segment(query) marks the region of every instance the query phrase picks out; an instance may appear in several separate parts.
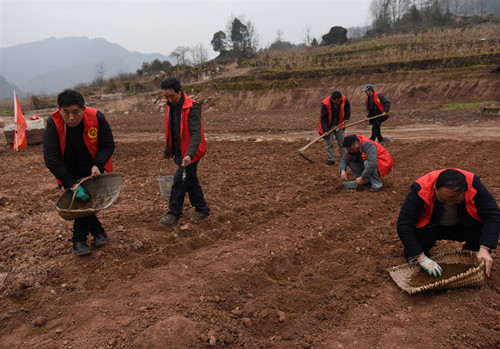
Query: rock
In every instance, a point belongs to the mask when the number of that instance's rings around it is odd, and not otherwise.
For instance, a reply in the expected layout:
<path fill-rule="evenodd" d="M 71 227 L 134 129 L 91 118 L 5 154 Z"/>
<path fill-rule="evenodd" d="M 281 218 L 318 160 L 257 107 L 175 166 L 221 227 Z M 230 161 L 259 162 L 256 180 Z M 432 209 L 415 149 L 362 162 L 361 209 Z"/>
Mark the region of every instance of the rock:
<path fill-rule="evenodd" d="M 63 333 L 63 330 L 59 328 L 60 329 L 56 329 L 55 333 L 59 335 Z"/>
<path fill-rule="evenodd" d="M 242 322 L 245 327 L 250 327 L 252 326 L 252 322 L 250 318 L 244 318 L 243 317 Z"/>
<path fill-rule="evenodd" d="M 183 225 L 180 227 L 181 232 L 182 231 L 184 231 L 189 229 L 189 225 L 187 224 Z"/>
<path fill-rule="evenodd" d="M 39 327 L 43 326 L 44 325 L 46 321 L 44 317 L 40 316 L 36 318 L 33 321 L 33 325 Z"/>
<path fill-rule="evenodd" d="M 45 128 L 45 119 L 41 118 L 36 120 L 26 120 L 27 127 L 26 134 L 27 145 L 38 144 L 42 143 L 42 139 Z M 16 124 L 13 123 L 5 125 L 4 130 L 4 135 L 6 140 L 9 145 L 14 143 L 15 131 Z"/>
<path fill-rule="evenodd" d="M 277 316 L 278 314 L 278 319 L 280 322 L 284 322 L 286 318 L 285 315 L 285 313 L 281 311 L 278 311 Z"/>

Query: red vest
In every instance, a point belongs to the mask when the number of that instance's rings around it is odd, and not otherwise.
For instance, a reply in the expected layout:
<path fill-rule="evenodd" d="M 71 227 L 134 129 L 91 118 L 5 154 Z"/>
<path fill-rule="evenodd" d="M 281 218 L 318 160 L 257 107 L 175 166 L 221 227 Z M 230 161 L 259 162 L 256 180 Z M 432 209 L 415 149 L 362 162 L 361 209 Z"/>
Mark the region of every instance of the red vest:
<path fill-rule="evenodd" d="M 355 136 L 360 140 L 360 147 L 362 160 L 365 161 L 367 160 L 367 156 L 362 150 L 362 146 L 364 142 L 370 142 L 376 145 L 377 152 L 377 168 L 380 174 L 381 178 L 384 178 L 391 170 L 394 164 L 393 158 L 386 149 L 379 144 L 370 140 L 370 139 L 360 135 Z M 347 153 L 347 157 L 351 160 L 349 153 Z"/>
<path fill-rule="evenodd" d="M 373 100 L 377 107 L 383 112 L 384 112 L 385 106 L 380 100 L 379 95 L 378 97 L 379 93 L 378 92 L 374 92 L 373 96 Z M 369 96 L 367 96 L 366 104 L 367 103 L 369 102 Z"/>
<path fill-rule="evenodd" d="M 344 120 L 344 109 L 346 102 L 346 96 L 342 95 L 340 104 L 339 105 L 339 119 L 338 124 L 341 124 Z M 328 112 L 328 126 L 331 127 L 331 123 L 332 111 L 330 102 L 331 98 L 332 97 L 328 97 L 321 102 L 326 108 Z M 322 134 L 328 131 L 329 130 L 324 130 L 322 129 L 321 120 L 321 114 L 320 116 L 318 128 L 318 131 Z M 342 131 L 345 127 L 345 125 L 341 125 L 340 128 Z"/>
<path fill-rule="evenodd" d="M 186 155 L 190 142 L 191 138 L 191 134 L 189 132 L 189 119 L 190 109 L 195 101 L 184 94 L 184 103 L 182 107 L 181 113 L 180 132 L 180 139 L 181 152 L 183 159 Z M 170 149 L 171 145 L 172 137 L 169 126 L 169 107 L 167 103 L 166 107 L 165 118 L 165 126 L 166 144 L 169 155 L 172 156 L 172 150 Z M 202 158 L 205 154 L 207 149 L 202 124 L 201 125 L 201 141 L 195 155 L 191 161 L 195 162 Z"/>
<path fill-rule="evenodd" d="M 83 137 L 88 150 L 94 159 L 99 148 L 98 139 L 98 135 L 99 125 L 97 117 L 97 109 L 86 106 L 82 120 L 84 128 Z M 64 156 L 66 141 L 66 125 L 58 108 L 58 110 L 51 114 L 54 121 L 59 138 L 63 161 L 64 161 Z M 104 167 L 109 172 L 113 172 L 112 158 L 110 158 Z"/>
<path fill-rule="evenodd" d="M 424 205 L 417 223 L 417 228 L 423 227 L 429 223 L 433 211 L 435 200 L 435 183 L 438 177 L 445 169 L 433 171 L 415 181 L 422 187 L 418 194 L 424 201 Z M 458 169 L 454 169 L 460 172 L 465 176 L 467 183 L 467 190 L 464 199 L 467 212 L 475 219 L 482 222 L 483 220 L 478 214 L 477 209 L 475 206 L 473 197 L 476 195 L 477 191 L 473 186 L 474 173 L 473 173 Z"/>

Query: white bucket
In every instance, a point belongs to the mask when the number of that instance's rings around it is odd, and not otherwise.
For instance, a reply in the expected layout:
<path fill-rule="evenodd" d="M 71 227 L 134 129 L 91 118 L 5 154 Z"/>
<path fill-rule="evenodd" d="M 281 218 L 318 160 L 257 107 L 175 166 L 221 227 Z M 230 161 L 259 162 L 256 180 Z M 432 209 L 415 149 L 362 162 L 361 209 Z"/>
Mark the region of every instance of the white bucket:
<path fill-rule="evenodd" d="M 158 179 L 160 190 L 161 195 L 166 198 L 169 198 L 171 193 L 171 189 L 173 184 L 174 178 L 174 176 L 163 176 L 159 175 Z"/>

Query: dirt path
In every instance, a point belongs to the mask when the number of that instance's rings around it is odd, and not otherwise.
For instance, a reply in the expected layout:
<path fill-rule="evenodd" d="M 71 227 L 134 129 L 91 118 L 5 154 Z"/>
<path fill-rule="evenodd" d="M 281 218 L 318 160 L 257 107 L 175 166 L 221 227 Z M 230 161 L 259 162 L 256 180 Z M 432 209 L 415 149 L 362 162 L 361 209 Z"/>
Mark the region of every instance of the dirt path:
<path fill-rule="evenodd" d="M 59 194 L 53 177 L 44 166 L 40 144 L 18 153 L 0 146 L 0 343 L 2 348 L 392 348 L 500 348 L 500 272 L 497 251 L 491 277 L 482 288 L 430 292 L 411 296 L 401 292 L 385 269 L 404 262 L 395 227 L 400 208 L 412 182 L 433 169 L 456 167 L 476 172 L 498 202 L 500 198 L 499 163 L 495 152 L 500 146 L 500 118 L 479 118 L 476 113 L 456 114 L 405 109 L 405 105 L 394 106 L 397 113 L 382 126 L 383 134 L 394 139 L 386 145 L 396 164 L 380 193 L 344 190 L 337 169 L 325 166 L 324 144 L 321 140 L 306 150 L 315 163 L 308 163 L 296 151 L 316 137 L 318 108 L 290 110 L 277 107 L 272 96 L 264 96 L 274 110 L 259 110 L 237 105 L 241 92 L 235 91 L 228 101 L 236 106 L 233 111 L 210 109 L 207 102 L 204 122 L 209 151 L 199 166 L 199 177 L 212 214 L 200 224 L 188 223 L 194 211 L 186 198 L 180 225 L 167 229 L 158 221 L 168 210 L 168 201 L 160 196 L 157 179 L 159 167 L 166 173 L 175 171 L 173 163 L 162 159 L 164 140 L 161 107 L 150 94 L 99 104 L 112 126 L 117 146 L 113 158 L 116 171 L 124 173 L 119 201 L 98 215 L 111 238 L 105 247 L 86 259 L 73 256 L 70 243 L 72 224 L 59 218 L 53 206 Z M 312 97 L 303 91 L 274 92 L 286 101 Z M 459 243 L 439 243 L 432 253 L 461 248 Z M 347 133 L 370 135 L 370 127 L 361 125 L 347 129 Z M 354 105 L 352 122 L 359 120 L 363 110 L 361 103 Z M 245 97 L 253 106 L 267 91 Z M 312 86 L 311 94 L 323 95 L 319 86 Z M 330 87 L 331 81 L 309 82 Z M 357 80 L 350 86 L 358 92 Z"/>

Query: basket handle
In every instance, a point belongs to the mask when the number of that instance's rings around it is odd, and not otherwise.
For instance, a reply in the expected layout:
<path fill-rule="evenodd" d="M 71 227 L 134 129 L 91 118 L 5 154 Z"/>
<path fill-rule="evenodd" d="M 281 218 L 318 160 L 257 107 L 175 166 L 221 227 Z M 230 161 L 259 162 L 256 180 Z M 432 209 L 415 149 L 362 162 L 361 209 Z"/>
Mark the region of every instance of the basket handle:
<path fill-rule="evenodd" d="M 77 191 L 79 186 L 81 185 L 78 183 L 76 188 L 75 189 L 73 193 L 71 202 L 68 208 L 68 210 L 71 210 L 73 204 L 75 200 Z"/>

